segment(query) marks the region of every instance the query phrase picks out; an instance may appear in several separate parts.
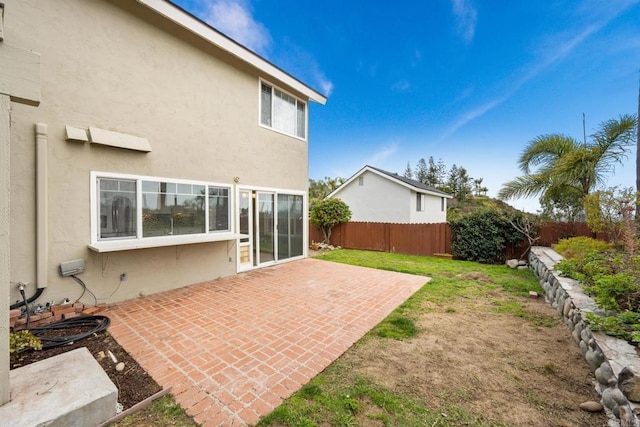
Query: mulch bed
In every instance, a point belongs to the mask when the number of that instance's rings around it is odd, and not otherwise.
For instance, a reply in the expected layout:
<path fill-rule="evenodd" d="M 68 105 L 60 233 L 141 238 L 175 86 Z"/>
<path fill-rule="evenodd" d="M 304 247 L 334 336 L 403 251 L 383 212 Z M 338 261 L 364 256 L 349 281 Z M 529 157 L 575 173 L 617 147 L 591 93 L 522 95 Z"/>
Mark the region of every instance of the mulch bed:
<path fill-rule="evenodd" d="M 78 348 L 86 347 L 98 362 L 118 389 L 118 402 L 123 405 L 123 410 L 126 410 L 138 403 L 160 391 L 161 388 L 147 373 L 114 339 L 106 330 L 96 333 L 72 344 L 38 351 L 30 350 L 10 355 L 10 369 L 21 367 Z M 120 373 L 116 369 L 116 365 L 109 355 L 108 350 L 114 355 L 118 362 L 124 362 L 124 368 Z M 77 334 L 82 330 L 71 330 L 66 331 L 70 335 Z"/>

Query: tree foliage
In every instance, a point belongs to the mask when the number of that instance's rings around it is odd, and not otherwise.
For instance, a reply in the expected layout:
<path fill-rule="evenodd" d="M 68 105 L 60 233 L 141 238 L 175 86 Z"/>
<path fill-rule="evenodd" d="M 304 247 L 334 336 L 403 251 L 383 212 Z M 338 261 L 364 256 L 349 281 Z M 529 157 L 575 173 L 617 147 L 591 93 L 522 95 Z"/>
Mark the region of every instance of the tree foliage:
<path fill-rule="evenodd" d="M 405 171 L 403 175 L 404 177 L 409 179 L 413 179 L 413 173 L 410 164 L 410 162 L 407 162 L 407 167 L 406 165 Z"/>
<path fill-rule="evenodd" d="M 333 227 L 339 224 L 348 222 L 351 218 L 352 214 L 347 204 L 341 200 L 336 198 L 330 198 L 319 201 L 312 206 L 310 213 L 310 220 L 313 225 L 322 231 L 324 239 L 324 243 L 330 243 L 331 232 Z"/>
<path fill-rule="evenodd" d="M 482 178 L 480 178 L 478 183 L 470 176 L 465 168 L 454 164 L 448 171 L 442 159 L 434 160 L 433 156 L 430 156 L 427 162 L 423 157 L 418 161 L 414 171 L 412 171 L 409 161 L 403 175 L 406 178 L 412 179 L 433 188 L 453 194 L 459 202 L 472 195 L 475 189 L 476 195 L 486 195 L 488 188 L 478 185 L 482 183 Z"/>
<path fill-rule="evenodd" d="M 345 179 L 340 177 L 332 178 L 327 177 L 319 180 L 309 179 L 309 204 L 310 210 L 314 204 L 323 199 L 332 192 L 345 182 Z"/>
<path fill-rule="evenodd" d="M 638 198 L 638 194 L 634 191 L 632 187 L 624 188 L 620 188 L 616 186 L 597 191 L 585 197 L 584 203 L 586 216 L 586 221 L 590 229 L 595 232 L 602 232 L 606 233 L 608 238 L 618 247 L 620 239 L 625 228 L 625 221 L 630 214 L 635 208 Z"/>
<path fill-rule="evenodd" d="M 542 219 L 549 221 L 567 222 L 584 221 L 584 198 L 581 192 L 574 187 L 566 186 L 557 186 L 546 191 L 540 198 L 541 211 L 539 213 Z"/>
<path fill-rule="evenodd" d="M 523 238 L 521 233 L 511 225 L 510 221 L 518 221 L 517 219 L 495 209 L 482 209 L 464 216 L 450 222 L 453 234 L 452 241 L 452 250 L 454 258 L 485 263 L 494 263 L 504 261 L 507 245 L 513 245 L 519 243 Z M 522 213 L 513 213 L 517 215 Z"/>
<path fill-rule="evenodd" d="M 424 184 L 427 182 L 428 170 L 427 164 L 423 157 L 418 162 L 415 172 L 414 177 L 415 180 L 420 182 Z"/>
<path fill-rule="evenodd" d="M 617 119 L 611 119 L 602 123 L 596 132 L 592 135 L 589 142 L 581 142 L 569 136 L 558 134 L 548 134 L 539 136 L 530 141 L 518 161 L 522 175 L 504 184 L 498 194 L 500 199 L 509 199 L 521 197 L 546 196 L 549 191 L 558 194 L 562 191 L 575 191 L 584 199 L 598 184 L 602 184 L 614 167 L 625 159 L 631 145 L 635 143 L 635 129 L 638 119 L 633 115 L 622 115 Z M 547 197 L 547 202 L 552 202 L 555 198 Z"/>
<path fill-rule="evenodd" d="M 437 165 L 432 155 L 430 156 L 428 162 L 427 170 L 427 174 L 425 184 L 426 184 L 435 188 L 439 188 L 443 186 L 446 173 L 446 168 L 442 159 L 439 159 Z"/>

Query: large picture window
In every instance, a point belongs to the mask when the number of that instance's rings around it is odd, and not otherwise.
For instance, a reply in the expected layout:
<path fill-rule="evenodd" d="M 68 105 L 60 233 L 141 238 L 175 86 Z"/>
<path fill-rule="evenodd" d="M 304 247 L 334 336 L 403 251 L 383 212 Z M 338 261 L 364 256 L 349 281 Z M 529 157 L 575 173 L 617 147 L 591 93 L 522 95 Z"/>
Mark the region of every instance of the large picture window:
<path fill-rule="evenodd" d="M 142 239 L 162 236 L 203 235 L 210 233 L 231 232 L 230 213 L 230 186 L 188 181 L 146 177 L 132 177 L 109 174 L 100 175 L 95 173 L 95 190 L 98 195 L 96 204 L 97 224 L 97 241 L 128 239 Z"/>
<path fill-rule="evenodd" d="M 261 82 L 260 99 L 260 123 L 275 130 L 304 139 L 306 138 L 306 104 L 300 100 L 268 84 Z"/>

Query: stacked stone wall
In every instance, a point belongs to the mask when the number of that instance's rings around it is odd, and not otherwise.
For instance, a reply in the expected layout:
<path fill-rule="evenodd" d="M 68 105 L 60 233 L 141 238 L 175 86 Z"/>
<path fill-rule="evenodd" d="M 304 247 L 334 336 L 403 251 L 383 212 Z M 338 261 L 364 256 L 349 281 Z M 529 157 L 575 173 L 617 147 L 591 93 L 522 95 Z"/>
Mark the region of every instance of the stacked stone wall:
<path fill-rule="evenodd" d="M 590 330 L 585 318 L 586 312 L 592 312 L 598 315 L 604 314 L 595 304 L 592 298 L 586 295 L 581 284 L 575 280 L 561 276 L 554 268 L 555 264 L 563 258 L 549 247 L 533 247 L 530 253 L 529 264 L 545 292 L 545 298 L 560 314 L 580 349 L 584 358 L 594 372 L 597 382 L 595 386 L 601 397 L 601 402 L 610 417 L 610 426 L 630 426 L 640 427 L 638 416 L 640 412 L 640 360 L 635 347 L 623 340 L 611 337 L 600 332 Z"/>

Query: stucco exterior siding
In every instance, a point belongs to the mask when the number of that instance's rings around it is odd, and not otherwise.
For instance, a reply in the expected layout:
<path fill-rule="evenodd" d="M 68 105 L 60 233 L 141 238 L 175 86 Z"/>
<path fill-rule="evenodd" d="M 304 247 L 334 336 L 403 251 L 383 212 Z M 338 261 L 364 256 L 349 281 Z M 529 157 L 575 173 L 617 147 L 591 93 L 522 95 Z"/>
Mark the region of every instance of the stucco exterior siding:
<path fill-rule="evenodd" d="M 5 13 L 5 38 L 13 44 L 27 47 L 41 54 L 42 102 L 38 108 L 12 104 L 11 129 L 11 281 L 35 282 L 35 123 L 48 125 L 49 278 L 43 301 L 78 298 L 81 288 L 70 279 L 61 277 L 58 272 L 60 262 L 78 258 L 86 259 L 87 270 L 81 277 L 103 302 L 132 298 L 142 293 L 151 293 L 236 273 L 236 241 L 195 244 L 97 254 L 86 247 L 91 242 L 90 175 L 92 171 L 192 180 L 235 185 L 235 177 L 240 185 L 307 191 L 307 142 L 259 126 L 259 77 L 279 85 L 249 66 L 157 16 L 134 1 L 80 1 L 8 0 Z M 147 138 L 153 151 L 145 153 L 65 140 L 65 124 L 84 129 L 90 126 Z M 107 297 L 117 288 L 122 271 L 129 275 L 111 299 Z M 18 292 L 11 289 L 11 302 L 18 300 Z"/>
<path fill-rule="evenodd" d="M 422 193 L 423 211 L 417 211 L 416 206 L 416 192 L 411 191 L 411 199 L 413 200 L 413 204 L 410 208 L 411 216 L 409 223 L 439 223 L 446 222 L 446 197 L 445 200 L 444 211 L 441 204 L 442 197 Z"/>
<path fill-rule="evenodd" d="M 350 207 L 352 214 L 351 221 L 374 222 L 392 222 L 405 223 L 410 221 L 409 210 L 410 196 L 411 190 L 404 188 L 400 188 L 395 184 L 386 179 L 367 171 L 362 174 L 363 183 L 361 187 L 357 179 L 343 189 L 337 197 L 344 201 Z M 394 218 L 394 221 L 389 221 L 389 218 Z"/>
<path fill-rule="evenodd" d="M 451 195 L 427 186 L 420 182 L 367 165 L 347 180 L 326 197 L 334 197 L 342 199 L 352 210 L 352 222 L 410 223 L 414 224 L 437 223 L 446 223 L 447 198 L 451 198 Z M 420 198 L 420 207 L 418 207 L 418 198 Z"/>

